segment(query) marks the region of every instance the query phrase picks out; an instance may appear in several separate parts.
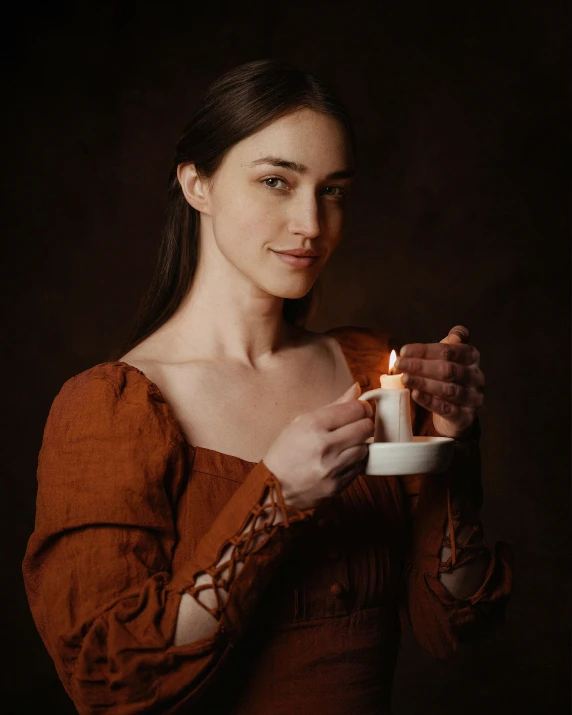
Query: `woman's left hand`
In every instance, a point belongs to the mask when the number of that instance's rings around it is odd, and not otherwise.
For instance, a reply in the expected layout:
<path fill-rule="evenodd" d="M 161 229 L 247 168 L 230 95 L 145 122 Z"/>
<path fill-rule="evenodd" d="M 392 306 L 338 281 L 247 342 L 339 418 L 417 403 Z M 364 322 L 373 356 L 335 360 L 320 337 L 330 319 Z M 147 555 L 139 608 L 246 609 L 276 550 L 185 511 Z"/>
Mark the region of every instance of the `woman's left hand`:
<path fill-rule="evenodd" d="M 403 372 L 402 379 L 404 386 L 411 390 L 411 398 L 420 405 L 433 413 L 433 423 L 438 433 L 448 437 L 459 438 L 473 425 L 478 408 L 482 407 L 485 382 L 483 374 L 479 367 L 480 354 L 474 347 L 468 344 L 469 332 L 465 326 L 455 326 L 449 332 L 448 336 L 439 343 L 431 344 L 407 344 L 402 347 L 395 366 L 397 372 Z"/>

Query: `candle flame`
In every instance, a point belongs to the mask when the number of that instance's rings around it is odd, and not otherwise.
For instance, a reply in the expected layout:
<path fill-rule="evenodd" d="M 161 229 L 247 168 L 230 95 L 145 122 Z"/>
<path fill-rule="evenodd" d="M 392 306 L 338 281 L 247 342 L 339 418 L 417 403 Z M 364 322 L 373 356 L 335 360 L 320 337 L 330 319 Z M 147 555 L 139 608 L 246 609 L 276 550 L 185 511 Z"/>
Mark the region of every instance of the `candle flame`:
<path fill-rule="evenodd" d="M 394 374 L 394 366 L 397 358 L 395 350 L 392 350 L 390 355 L 389 364 L 389 374 Z"/>

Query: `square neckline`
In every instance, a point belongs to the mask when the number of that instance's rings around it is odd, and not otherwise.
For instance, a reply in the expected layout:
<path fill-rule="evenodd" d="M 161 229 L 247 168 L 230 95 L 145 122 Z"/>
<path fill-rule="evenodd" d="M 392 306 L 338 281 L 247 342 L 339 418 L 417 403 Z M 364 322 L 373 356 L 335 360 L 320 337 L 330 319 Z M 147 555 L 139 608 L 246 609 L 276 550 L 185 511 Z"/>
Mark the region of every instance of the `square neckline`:
<path fill-rule="evenodd" d="M 184 443 L 186 450 L 191 451 L 217 455 L 223 459 L 237 460 L 246 465 L 256 466 L 262 459 L 257 462 L 250 461 L 236 455 L 225 453 L 198 445 L 192 445 L 187 439 L 170 405 L 164 397 L 158 385 L 151 380 L 145 373 L 138 368 L 124 361 L 119 360 L 112 363 L 124 366 L 139 373 L 149 385 L 165 405 L 172 422 L 176 426 L 180 436 Z M 351 361 L 345 351 L 342 342 L 334 335 L 327 336 L 334 338 L 340 348 L 348 370 L 354 382 L 360 382 L 357 378 Z"/>

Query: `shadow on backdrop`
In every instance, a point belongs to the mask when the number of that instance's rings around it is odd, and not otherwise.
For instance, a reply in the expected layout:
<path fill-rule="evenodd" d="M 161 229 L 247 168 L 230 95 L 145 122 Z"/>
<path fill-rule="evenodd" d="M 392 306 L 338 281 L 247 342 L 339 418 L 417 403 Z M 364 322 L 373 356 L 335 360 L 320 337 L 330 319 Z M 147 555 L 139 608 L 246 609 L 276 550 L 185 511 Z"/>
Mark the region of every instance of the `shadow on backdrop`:
<path fill-rule="evenodd" d="M 468 324 L 487 379 L 487 400 L 481 416 L 485 501 L 483 519 L 489 544 L 501 538 L 515 545 L 515 586 L 504 629 L 443 662 L 429 659 L 406 632 L 394 681 L 394 715 L 424 712 L 477 714 L 517 711 L 522 715 L 569 713 L 569 496 L 569 324 L 568 169 L 565 22 L 550 6 L 438 6 L 422 3 L 386 7 L 361 0 L 351 3 L 250 3 L 248 9 L 227 3 L 28 3 L 5 27 L 8 163 L 5 167 L 9 257 L 3 285 L 8 314 L 4 392 L 9 404 L 3 525 L 7 550 L 3 596 L 5 651 L 11 656 L 2 673 L 5 713 L 74 712 L 30 618 L 19 568 L 34 519 L 37 456 L 49 407 L 60 387 L 71 376 L 109 358 L 125 338 L 151 273 L 162 224 L 167 175 L 176 139 L 198 94 L 220 73 L 241 62 L 264 57 L 284 59 L 316 72 L 335 86 L 354 114 L 361 150 L 359 176 L 346 237 L 323 274 L 323 308 L 310 327 L 319 331 L 335 325 L 365 325 L 389 332 L 397 342 L 440 340 L 454 323 Z"/>

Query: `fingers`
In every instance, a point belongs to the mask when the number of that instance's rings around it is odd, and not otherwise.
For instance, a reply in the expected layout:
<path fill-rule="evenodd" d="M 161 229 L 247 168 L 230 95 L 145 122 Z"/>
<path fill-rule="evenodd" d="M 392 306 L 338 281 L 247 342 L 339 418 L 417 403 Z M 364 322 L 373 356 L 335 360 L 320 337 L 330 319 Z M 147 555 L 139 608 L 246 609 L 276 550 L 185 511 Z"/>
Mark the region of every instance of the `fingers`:
<path fill-rule="evenodd" d="M 374 423 L 370 418 L 365 418 L 345 425 L 329 433 L 329 441 L 331 445 L 331 449 L 335 454 L 339 454 L 349 448 L 356 446 L 363 445 L 367 439 L 371 438 L 374 434 Z"/>
<path fill-rule="evenodd" d="M 472 387 L 482 391 L 484 387 L 484 375 L 476 365 L 464 366 L 452 361 L 426 360 L 418 358 L 399 358 L 396 362 L 396 369 L 404 374 L 402 380 L 407 387 L 417 387 L 423 391 L 423 378 L 450 383 L 454 382 L 467 387 Z M 409 377 L 420 378 L 419 382 L 415 380 L 408 381 Z"/>
<path fill-rule="evenodd" d="M 452 328 L 446 338 L 445 338 L 439 342 L 444 343 L 468 343 L 469 339 L 469 331 L 466 327 L 461 325 L 457 325 Z"/>
<path fill-rule="evenodd" d="M 449 402 L 462 407 L 477 409 L 481 407 L 484 400 L 482 388 L 470 387 L 465 387 L 461 384 L 450 382 L 445 382 L 408 374 L 402 376 L 402 383 L 409 389 L 417 391 Z"/>
<path fill-rule="evenodd" d="M 359 474 L 364 469 L 369 453 L 369 449 L 367 444 L 362 444 L 344 450 L 340 455 L 337 461 L 335 473 L 339 475 L 343 473 L 346 470 L 357 469 Z"/>
<path fill-rule="evenodd" d="M 365 471 L 365 463 L 361 461 L 347 468 L 334 476 L 341 490 L 345 488 L 356 478 Z"/>
<path fill-rule="evenodd" d="M 444 417 L 447 421 L 453 423 L 457 429 L 463 429 L 469 426 L 473 423 L 476 409 L 459 406 L 435 396 L 420 391 L 415 389 L 411 393 L 412 399 L 426 409 L 440 416 Z"/>
<path fill-rule="evenodd" d="M 367 417 L 373 417 L 373 407 L 367 402 L 360 401 L 352 397 L 349 401 L 340 402 L 340 399 L 315 411 L 307 416 L 310 420 L 315 420 L 315 426 L 327 430 L 331 431 L 348 424 Z"/>
<path fill-rule="evenodd" d="M 413 358 L 429 360 L 439 360 L 447 362 L 452 362 L 466 366 L 477 364 L 479 363 L 480 355 L 477 349 L 470 345 L 459 343 L 451 343 L 441 342 L 439 343 L 411 343 L 403 346 L 400 351 L 400 356 L 396 365 L 397 370 L 402 369 L 400 362 L 401 358 Z"/>
<path fill-rule="evenodd" d="M 347 402 L 357 398 L 361 393 L 361 388 L 358 382 L 356 382 L 346 390 L 343 394 L 332 403 L 330 404 L 339 404 Z"/>

